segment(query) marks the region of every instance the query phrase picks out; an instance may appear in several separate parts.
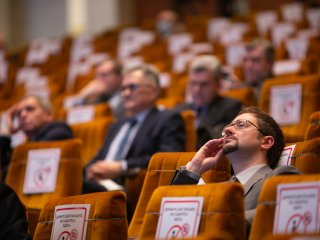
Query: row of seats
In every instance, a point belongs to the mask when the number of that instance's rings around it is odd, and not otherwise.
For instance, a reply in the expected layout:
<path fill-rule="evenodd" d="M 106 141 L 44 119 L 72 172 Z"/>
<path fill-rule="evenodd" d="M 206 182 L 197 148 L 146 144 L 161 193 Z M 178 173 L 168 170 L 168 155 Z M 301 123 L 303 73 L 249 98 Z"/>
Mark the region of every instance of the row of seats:
<path fill-rule="evenodd" d="M 27 206 L 30 220 L 30 227 L 35 226 L 39 212 L 45 205 L 47 201 L 53 197 L 63 197 L 81 194 L 83 165 L 82 160 L 82 140 L 74 139 L 65 141 L 51 142 L 28 143 L 17 147 L 14 151 L 6 179 L 6 183 L 14 189 L 24 204 Z M 150 161 L 149 167 L 146 172 L 142 172 L 135 178 L 126 180 L 126 184 L 128 191 L 128 200 L 133 207 L 139 198 L 129 229 L 129 236 L 135 237 L 139 236 L 147 206 L 153 192 L 158 186 L 169 185 L 175 170 L 180 166 L 185 165 L 193 156 L 195 152 L 187 153 L 158 153 L 154 155 Z M 57 181 L 57 188 L 54 193 L 42 194 L 35 194 L 27 195 L 23 193 L 23 188 L 28 152 L 33 149 L 44 149 L 57 147 L 61 149 L 61 156 Z M 316 174 L 320 172 L 320 164 L 318 164 L 320 144 L 319 132 L 317 133 L 319 126 L 319 111 L 311 116 L 309 130 L 313 132 L 312 138 L 303 142 L 297 142 L 291 157 L 290 164 L 298 168 L 304 174 Z M 203 177 L 206 182 L 222 182 L 230 179 L 230 165 L 226 158 L 220 165 L 205 174 Z M 305 136 L 311 137 L 311 133 Z"/>
<path fill-rule="evenodd" d="M 184 165 L 193 157 L 194 152 L 184 153 L 156 153 L 150 161 L 143 187 L 135 213 L 129 227 L 126 219 L 125 208 L 125 195 L 117 191 L 112 192 L 66 197 L 70 195 L 77 195 L 75 186 L 81 185 L 81 170 L 78 166 L 78 177 L 75 171 L 79 163 L 75 157 L 67 159 L 71 153 L 70 148 L 75 149 L 79 141 L 75 140 L 58 142 L 62 150 L 62 157 L 59 169 L 58 186 L 60 186 L 54 194 L 41 194 L 24 196 L 21 191 L 23 183 L 21 181 L 17 184 L 10 173 L 14 172 L 23 178 L 26 160 L 26 156 L 18 156 L 23 160 L 17 161 L 14 157 L 14 165 L 10 166 L 7 183 L 16 190 L 20 198 L 27 207 L 30 227 L 33 234 L 36 225 L 35 239 L 49 239 L 52 226 L 54 206 L 66 204 L 83 203 L 93 204 L 92 210 L 88 224 L 88 239 L 101 239 L 100 236 L 108 236 L 112 239 L 125 239 L 129 238 L 154 239 L 162 197 L 191 196 L 203 196 L 205 204 L 202 213 L 202 217 L 199 230 L 199 239 L 210 239 L 218 237 L 222 239 L 245 239 L 245 225 L 243 203 L 243 187 L 237 183 L 221 183 L 230 178 L 230 166 L 227 159 L 203 176 L 204 180 L 209 184 L 201 186 L 169 186 L 175 171 L 179 166 Z M 256 216 L 253 223 L 249 239 L 260 239 L 272 233 L 276 195 L 276 186 L 281 183 L 285 183 L 319 181 L 320 164 L 318 164 L 319 160 L 320 138 L 316 138 L 301 143 L 297 143 L 292 156 L 291 164 L 301 171 L 303 175 L 293 176 L 279 176 L 273 177 L 266 181 L 261 191 Z M 41 145 L 27 144 L 29 148 L 23 150 L 26 152 L 31 149 L 42 147 L 49 148 L 48 142 Z M 38 219 L 40 209 L 42 209 L 39 221 Z M 50 143 L 51 147 L 58 143 Z M 64 178 L 64 185 L 60 182 Z M 58 199 L 51 200 L 53 196 Z M 39 209 L 40 202 L 43 206 Z M 16 168 L 17 164 L 21 167 Z"/>

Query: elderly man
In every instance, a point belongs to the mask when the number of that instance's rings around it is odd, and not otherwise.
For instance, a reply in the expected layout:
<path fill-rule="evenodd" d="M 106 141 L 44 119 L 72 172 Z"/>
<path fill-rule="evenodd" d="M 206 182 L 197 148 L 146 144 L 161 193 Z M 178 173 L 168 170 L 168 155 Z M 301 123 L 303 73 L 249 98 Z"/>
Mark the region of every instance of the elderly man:
<path fill-rule="evenodd" d="M 180 168 L 173 181 L 173 184 L 193 184 L 198 183 L 201 175 L 218 164 L 222 156 L 226 155 L 230 161 L 234 174 L 231 181 L 238 181 L 243 185 L 245 194 L 245 213 L 248 223 L 252 222 L 255 212 L 257 206 L 259 193 L 264 182 L 270 176 L 282 174 L 298 174 L 298 172 L 294 167 L 288 166 L 277 167 L 280 156 L 285 145 L 283 135 L 281 129 L 272 117 L 256 108 L 251 107 L 242 110 L 236 118 L 222 130 L 222 138 L 210 140 L 198 151 L 190 162 L 184 167 Z"/>
<path fill-rule="evenodd" d="M 87 180 L 103 184 L 108 190 L 112 187 L 104 184 L 111 178 L 122 185 L 122 178 L 135 173 L 142 168 L 147 168 L 151 156 L 156 152 L 185 151 L 185 133 L 183 121 L 179 113 L 165 110 L 161 112 L 156 106 L 156 101 L 160 90 L 158 73 L 151 67 L 147 65 L 143 65 L 130 69 L 125 72 L 121 88 L 127 119 L 117 121 L 109 130 L 105 142 L 99 152 L 92 160 L 86 170 L 86 174 Z"/>
<path fill-rule="evenodd" d="M 10 145 L 10 135 L 20 130 L 24 132 L 28 138 L 28 141 L 49 141 L 69 139 L 73 137 L 73 134 L 71 129 L 66 123 L 53 120 L 53 111 L 50 103 L 47 101 L 35 95 L 31 95 L 23 98 L 9 109 L 6 120 L 8 128 L 2 131 L 0 136 L 1 160 L 3 171 L 5 171 L 10 159 L 10 154 L 11 150 Z M 16 118 L 17 122 L 17 125 L 14 124 Z"/>
<path fill-rule="evenodd" d="M 75 104 L 80 105 L 95 104 L 105 102 L 109 104 L 111 108 L 113 115 L 118 118 L 123 117 L 124 112 L 122 99 L 120 90 L 121 86 L 122 78 L 122 68 L 121 64 L 116 61 L 111 59 L 107 59 L 100 64 L 96 69 L 95 78 L 82 89 L 76 96 L 80 100 Z"/>
<path fill-rule="evenodd" d="M 176 107 L 176 110 L 181 111 L 189 109 L 195 110 L 196 118 L 195 124 L 197 131 L 197 147 L 198 149 L 209 140 L 213 138 L 217 138 L 221 137 L 222 128 L 234 118 L 241 109 L 241 103 L 238 101 L 230 98 L 219 96 L 220 81 L 222 76 L 220 61 L 215 56 L 207 55 L 203 55 L 201 56 L 197 56 L 191 63 L 189 70 L 188 89 L 190 92 L 191 98 L 191 102 L 180 105 Z"/>
<path fill-rule="evenodd" d="M 264 81 L 269 78 L 273 78 L 272 68 L 273 70 L 274 56 L 274 48 L 271 42 L 263 39 L 256 39 L 246 45 L 246 52 L 243 60 L 244 86 L 250 86 L 255 88 L 256 94 L 257 99 L 260 93 L 260 89 Z"/>

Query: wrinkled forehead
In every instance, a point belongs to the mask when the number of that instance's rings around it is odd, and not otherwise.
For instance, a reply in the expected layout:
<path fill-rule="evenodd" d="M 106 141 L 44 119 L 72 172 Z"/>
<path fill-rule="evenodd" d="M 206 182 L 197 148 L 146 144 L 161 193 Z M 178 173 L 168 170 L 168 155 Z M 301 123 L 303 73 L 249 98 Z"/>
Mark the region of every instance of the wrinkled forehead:
<path fill-rule="evenodd" d="M 124 84 L 133 83 L 140 83 L 144 81 L 144 75 L 142 71 L 140 70 L 135 70 L 131 72 L 126 73 L 123 80 L 123 86 Z"/>
<path fill-rule="evenodd" d="M 236 121 L 240 119 L 244 120 L 248 120 L 253 123 L 256 124 L 257 124 L 257 119 L 255 115 L 251 113 L 243 113 L 245 114 L 238 115 L 232 122 Z"/>

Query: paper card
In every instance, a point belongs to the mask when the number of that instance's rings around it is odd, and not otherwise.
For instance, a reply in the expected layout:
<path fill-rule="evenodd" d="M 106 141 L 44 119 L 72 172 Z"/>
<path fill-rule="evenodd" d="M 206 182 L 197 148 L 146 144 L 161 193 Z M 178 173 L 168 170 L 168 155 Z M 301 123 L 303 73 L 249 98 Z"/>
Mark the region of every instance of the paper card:
<path fill-rule="evenodd" d="M 192 44 L 193 39 L 191 34 L 187 33 L 178 33 L 180 34 L 175 34 L 169 37 L 168 42 L 168 52 L 173 55 L 178 53 Z"/>
<path fill-rule="evenodd" d="M 86 122 L 90 121 L 94 119 L 94 115 L 95 111 L 94 106 L 86 106 L 82 107 L 78 107 L 70 109 L 67 112 L 67 123 L 69 124 L 73 124 L 77 123 Z"/>
<path fill-rule="evenodd" d="M 66 205 L 55 206 L 54 221 L 51 234 L 51 239 L 56 240 L 85 240 L 86 238 L 87 229 L 88 221 L 90 213 L 90 204 L 72 204 Z"/>
<path fill-rule="evenodd" d="M 164 239 L 191 238 L 195 238 L 197 235 L 200 222 L 202 209 L 204 198 L 202 197 L 164 197 L 161 204 L 160 215 L 157 227 L 156 239 Z"/>
<path fill-rule="evenodd" d="M 299 84 L 289 84 L 291 85 L 276 86 L 271 88 L 270 107 L 270 112 L 272 116 L 277 122 L 277 123 L 281 125 L 285 125 L 296 124 L 300 122 L 301 106 L 302 86 Z"/>
<path fill-rule="evenodd" d="M 271 34 L 272 36 L 272 40 L 276 47 L 280 47 L 281 43 L 285 40 L 292 34 L 295 32 L 296 28 L 296 27 L 293 23 L 289 22 L 283 22 L 279 23 L 276 23 L 272 28 Z"/>
<path fill-rule="evenodd" d="M 21 84 L 30 81 L 32 81 L 32 79 L 37 78 L 39 75 L 40 77 L 40 70 L 37 68 L 27 67 L 23 67 L 23 68 L 18 69 L 16 78 L 17 80 L 17 84 Z"/>
<path fill-rule="evenodd" d="M 311 8 L 309 9 L 308 9 L 306 13 L 306 17 L 308 21 L 310 27 L 312 28 L 319 29 L 320 27 L 320 9 L 318 8 Z"/>
<path fill-rule="evenodd" d="M 313 38 L 319 36 L 319 30 L 314 28 L 308 28 L 306 29 L 302 29 L 296 32 L 296 36 L 300 38 L 304 38 L 308 39 Z M 320 25 L 319 23 L 319 27 L 320 29 Z M 320 22 L 320 17 L 319 20 Z"/>
<path fill-rule="evenodd" d="M 320 190 L 320 182 L 304 182 L 306 183 L 301 183 L 279 184 L 277 188 L 277 203 L 275 213 L 273 232 L 274 234 L 307 233 L 314 233 L 319 232 L 320 222 L 319 216 Z"/>
<path fill-rule="evenodd" d="M 42 193 L 53 192 L 55 191 L 58 171 L 60 159 L 61 151 L 59 148 L 52 148 L 50 149 L 42 149 L 30 150 L 28 153 L 28 157 L 27 161 L 25 177 L 23 189 L 23 193 L 25 194 Z"/>
<path fill-rule="evenodd" d="M 235 44 L 227 47 L 226 50 L 226 62 L 228 66 L 238 66 L 242 64 L 243 60 L 243 58 L 246 52 L 245 47 L 243 43 L 239 43 L 241 44 Z"/>
<path fill-rule="evenodd" d="M 222 45 L 227 46 L 241 42 L 243 38 L 244 33 L 248 30 L 248 25 L 243 23 L 235 23 L 237 24 L 233 24 L 226 28 L 222 30 L 219 37 L 219 41 Z"/>
<path fill-rule="evenodd" d="M 285 4 L 281 7 L 282 15 L 285 21 L 294 22 L 301 22 L 303 19 L 303 5 L 299 3 L 288 3 L 290 4 Z"/>
<path fill-rule="evenodd" d="M 197 55 L 197 54 L 208 53 L 212 53 L 213 49 L 213 48 L 212 44 L 205 42 L 201 43 L 195 43 L 189 46 L 189 51 L 190 51 Z"/>
<path fill-rule="evenodd" d="M 286 47 L 288 51 L 289 55 L 289 58 L 292 59 L 302 60 L 306 58 L 307 52 L 309 45 L 309 41 L 307 38 L 303 38 L 300 37 L 296 38 L 287 39 L 286 43 Z"/>
<path fill-rule="evenodd" d="M 231 25 L 231 23 L 230 19 L 221 17 L 219 18 L 214 18 L 209 21 L 207 27 L 207 34 L 208 38 L 210 41 L 214 41 L 218 38 L 220 34 L 223 30 Z"/>
<path fill-rule="evenodd" d="M 292 154 L 296 145 L 294 144 L 295 145 L 286 146 L 282 152 L 281 157 L 280 155 L 280 159 L 278 163 L 278 166 L 290 166 L 291 164 L 291 160 Z"/>
<path fill-rule="evenodd" d="M 181 53 L 174 56 L 173 63 L 172 62 L 173 66 L 172 67 L 173 71 L 177 73 L 181 73 L 185 71 L 189 62 L 196 56 L 193 53 L 189 52 L 185 53 Z"/>
<path fill-rule="evenodd" d="M 267 34 L 269 29 L 278 21 L 278 17 L 276 11 L 271 10 L 269 11 L 264 11 L 257 14 L 255 18 L 256 23 L 258 31 L 260 35 L 260 36 L 265 37 Z"/>
<path fill-rule="evenodd" d="M 171 78 L 170 74 L 168 73 L 161 73 L 159 77 L 160 83 L 161 88 L 166 88 L 170 86 Z"/>
<path fill-rule="evenodd" d="M 289 60 L 280 60 L 275 62 L 272 70 L 274 75 L 277 76 L 285 74 L 296 73 L 297 73 L 300 71 L 301 67 L 301 62 L 300 60 L 296 60 L 293 59 Z"/>

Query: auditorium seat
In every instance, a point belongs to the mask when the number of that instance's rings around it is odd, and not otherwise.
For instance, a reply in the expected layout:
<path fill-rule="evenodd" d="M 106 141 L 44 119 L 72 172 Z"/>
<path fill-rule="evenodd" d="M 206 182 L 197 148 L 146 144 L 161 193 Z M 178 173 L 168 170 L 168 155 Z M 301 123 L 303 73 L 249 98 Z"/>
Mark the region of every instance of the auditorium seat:
<path fill-rule="evenodd" d="M 293 152 L 291 156 L 291 165 L 295 167 L 303 174 L 312 174 L 319 173 L 320 175 L 320 138 L 314 138 L 316 139 L 312 139 L 305 141 L 296 143 Z"/>
<path fill-rule="evenodd" d="M 83 166 L 81 154 L 81 141 L 78 139 L 72 139 L 70 140 L 48 142 L 27 143 L 16 147 L 13 152 L 6 179 L 6 183 L 16 192 L 22 202 L 27 208 L 36 209 L 41 209 L 48 200 L 54 197 L 61 197 L 80 194 L 82 190 Z M 30 150 L 51 149 L 54 148 L 59 148 L 61 152 L 55 191 L 54 192 L 35 194 L 24 194 L 23 189 L 25 178 L 26 169 L 28 157 L 28 153 Z"/>
<path fill-rule="evenodd" d="M 129 237 L 134 238 L 138 237 L 144 220 L 143 219 L 146 211 L 146 207 L 153 192 L 158 186 L 166 185 L 170 185 L 174 174 L 176 169 L 177 169 L 181 166 L 187 165 L 185 164 L 190 161 L 195 153 L 193 152 L 189 152 L 185 153 L 181 152 L 174 152 L 170 153 L 157 153 L 153 155 L 150 161 L 149 165 L 142 188 L 140 196 L 136 207 L 134 213 L 132 220 L 129 226 L 129 232 L 128 230 Z M 221 182 L 226 181 L 230 179 L 230 165 L 228 160 L 224 159 L 216 168 L 211 170 L 207 172 L 203 175 L 203 179 L 207 182 Z"/>
<path fill-rule="evenodd" d="M 87 224 L 87 233 L 85 239 L 100 240 L 106 239 L 115 240 L 127 240 L 127 231 L 128 225 L 126 217 L 126 198 L 124 192 L 118 191 L 112 191 L 110 192 L 96 193 L 73 196 L 52 199 L 46 203 L 41 212 L 41 213 L 34 237 L 34 239 L 50 239 L 54 220 L 54 210 L 56 206 L 72 204 L 90 204 L 90 212 Z"/>
<path fill-rule="evenodd" d="M 317 112 L 312 113 L 309 119 L 309 121 L 306 133 L 305 134 L 305 140 L 307 140 L 320 137 L 320 111 L 315 111 Z"/>
<path fill-rule="evenodd" d="M 264 184 L 259 195 L 259 198 L 255 216 L 253 222 L 251 229 L 250 236 L 249 240 L 253 240 L 262 239 L 269 234 L 273 233 L 273 228 L 275 212 L 276 204 L 277 187 L 279 184 L 290 183 L 315 182 L 320 181 L 320 174 L 307 174 L 305 175 L 293 175 L 289 176 L 289 175 L 274 176 L 267 179 Z"/>
<path fill-rule="evenodd" d="M 83 143 L 82 151 L 83 161 L 84 165 L 88 163 L 98 152 L 103 144 L 110 126 L 114 121 L 114 117 L 102 117 L 97 119 L 87 122 L 75 124 L 70 125 L 73 132 L 75 138 L 81 139 Z"/>
<path fill-rule="evenodd" d="M 301 106 L 300 121 L 296 124 L 291 124 L 281 125 L 285 138 L 286 142 L 296 142 L 303 141 L 305 133 L 307 129 L 310 115 L 314 112 L 320 109 L 320 102 L 318 101 L 320 98 L 320 76 L 315 74 L 316 75 L 294 76 L 287 78 L 278 78 L 267 80 L 263 83 L 260 95 L 258 106 L 264 111 L 270 113 L 271 111 L 271 90 L 273 87 L 286 86 L 293 84 L 300 84 L 302 88 L 301 95 Z"/>
<path fill-rule="evenodd" d="M 224 183 L 214 183 L 203 185 L 165 186 L 158 187 L 153 193 L 147 206 L 140 234 L 139 235 L 139 239 L 155 239 L 160 213 L 161 202 L 163 197 L 197 197 L 202 196 L 204 200 L 203 205 L 197 239 L 226 239 L 245 240 L 245 234 L 244 201 L 244 191 L 242 185 L 238 183 L 232 183 L 226 182 Z"/>
<path fill-rule="evenodd" d="M 254 89 L 250 87 L 243 87 L 245 88 L 232 89 L 221 93 L 222 96 L 233 98 L 239 101 L 243 104 L 243 106 L 249 107 L 250 106 L 257 106 L 257 100 L 255 94 Z"/>

